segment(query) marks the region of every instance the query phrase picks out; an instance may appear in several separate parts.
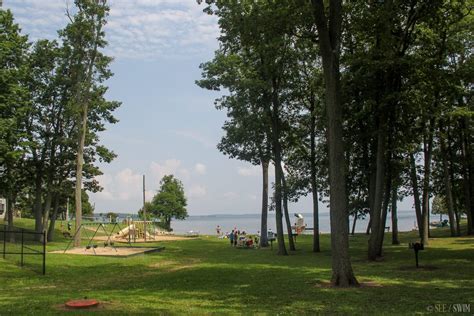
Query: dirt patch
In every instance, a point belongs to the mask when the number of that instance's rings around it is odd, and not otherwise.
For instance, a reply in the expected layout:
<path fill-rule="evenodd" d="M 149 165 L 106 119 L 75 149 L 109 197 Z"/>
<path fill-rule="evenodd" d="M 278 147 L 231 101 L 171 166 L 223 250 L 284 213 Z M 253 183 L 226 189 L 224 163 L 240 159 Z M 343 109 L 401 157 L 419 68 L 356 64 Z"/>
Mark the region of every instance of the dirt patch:
<path fill-rule="evenodd" d="M 84 248 L 73 248 L 69 249 L 65 252 L 61 250 L 59 251 L 53 251 L 49 253 L 66 254 L 82 255 L 93 256 L 100 256 L 123 257 L 127 257 L 135 255 L 158 251 L 162 248 L 153 248 L 131 247 L 115 247 L 117 248 L 109 247 L 102 247 L 92 248 L 92 247 L 88 249 Z"/>
<path fill-rule="evenodd" d="M 183 270 L 188 269 L 195 268 L 193 267 L 197 266 L 197 263 L 192 263 L 188 264 L 185 264 L 177 265 L 169 269 L 170 272 L 174 272 Z"/>
<path fill-rule="evenodd" d="M 159 235 L 152 237 L 148 237 L 146 242 L 152 242 L 169 241 L 190 240 L 194 239 L 198 239 L 198 237 L 187 237 L 183 236 L 167 235 Z M 114 242 L 127 243 L 129 242 L 128 238 L 120 238 L 116 236 L 112 235 L 110 238 L 110 240 L 114 241 Z M 109 240 L 107 236 L 97 236 L 93 238 L 96 240 L 105 241 Z M 136 239 L 132 242 L 143 243 L 146 241 L 144 239 L 140 239 Z"/>
<path fill-rule="evenodd" d="M 164 268 L 168 270 L 166 271 L 173 272 L 179 271 L 181 270 L 194 268 L 196 266 L 202 261 L 198 259 L 192 259 L 185 262 L 180 262 L 169 260 L 165 260 L 154 263 L 149 265 L 149 267 L 154 268 Z"/>
<path fill-rule="evenodd" d="M 383 287 L 383 285 L 379 283 L 372 281 L 360 281 L 358 287 L 352 287 L 354 286 L 346 287 L 346 289 L 363 288 L 379 288 Z M 322 288 L 324 288 L 345 289 L 342 287 L 338 287 L 334 286 L 331 282 L 327 281 L 318 281 L 315 286 L 315 287 Z"/>
<path fill-rule="evenodd" d="M 37 290 L 46 289 L 55 288 L 58 286 L 54 285 L 46 285 L 44 286 L 37 286 L 29 287 L 25 287 L 22 289 L 29 290 Z"/>
<path fill-rule="evenodd" d="M 169 266 L 179 264 L 175 261 L 169 260 L 159 260 L 161 261 L 148 265 L 148 267 L 153 268 L 160 268 L 167 267 Z"/>
<path fill-rule="evenodd" d="M 411 266 L 403 266 L 399 267 L 399 270 L 406 271 L 431 271 L 439 269 L 438 267 L 430 265 L 420 265 L 418 268 L 413 265 Z"/>

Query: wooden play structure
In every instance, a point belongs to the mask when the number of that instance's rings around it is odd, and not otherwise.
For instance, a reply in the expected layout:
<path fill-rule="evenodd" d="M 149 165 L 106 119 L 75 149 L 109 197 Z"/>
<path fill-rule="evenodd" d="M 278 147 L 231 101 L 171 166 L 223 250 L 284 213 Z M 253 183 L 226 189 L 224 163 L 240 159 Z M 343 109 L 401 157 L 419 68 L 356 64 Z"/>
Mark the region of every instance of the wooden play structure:
<path fill-rule="evenodd" d="M 83 255 L 104 256 L 127 257 L 139 254 L 161 251 L 165 247 L 152 247 L 134 246 L 131 242 L 143 242 L 138 238 L 144 235 L 143 230 L 140 232 L 140 224 L 144 226 L 144 223 L 130 221 L 128 226 L 122 229 L 119 223 L 101 222 L 85 222 L 77 229 L 66 247 L 63 251 L 56 251 L 53 253 L 74 254 Z M 85 240 L 87 243 L 75 248 L 71 246 L 75 237 L 81 231 L 81 240 Z M 154 236 L 147 233 L 148 240 L 152 241 L 150 238 Z M 150 227 L 152 226 L 147 223 Z"/>
<path fill-rule="evenodd" d="M 158 236 L 169 235 L 171 234 L 164 230 L 159 227 L 157 221 L 152 221 L 134 220 L 129 217 L 122 223 L 126 226 L 119 231 L 113 236 L 115 241 L 140 242 L 156 241 Z"/>

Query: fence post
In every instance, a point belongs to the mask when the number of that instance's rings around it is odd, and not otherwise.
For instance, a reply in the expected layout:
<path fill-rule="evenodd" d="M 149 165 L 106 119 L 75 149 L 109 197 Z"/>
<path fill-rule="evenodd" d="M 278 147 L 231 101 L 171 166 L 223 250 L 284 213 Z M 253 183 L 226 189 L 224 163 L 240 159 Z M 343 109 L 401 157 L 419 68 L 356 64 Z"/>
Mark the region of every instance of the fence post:
<path fill-rule="evenodd" d="M 24 230 L 22 227 L 21 232 L 21 267 L 23 267 L 24 263 Z"/>
<path fill-rule="evenodd" d="M 46 232 L 44 229 L 43 234 L 43 272 L 42 270 L 43 274 L 44 275 L 45 275 L 46 269 Z"/>

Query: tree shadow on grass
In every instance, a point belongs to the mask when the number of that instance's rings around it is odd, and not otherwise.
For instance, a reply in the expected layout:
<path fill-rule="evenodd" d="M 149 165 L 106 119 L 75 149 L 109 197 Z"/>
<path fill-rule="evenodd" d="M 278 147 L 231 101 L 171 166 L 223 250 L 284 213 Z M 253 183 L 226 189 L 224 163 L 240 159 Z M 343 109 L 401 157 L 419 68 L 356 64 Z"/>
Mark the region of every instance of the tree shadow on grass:
<path fill-rule="evenodd" d="M 187 314 L 230 313 L 286 313 L 290 314 L 341 313 L 369 314 L 378 312 L 393 313 L 406 313 L 423 312 L 428 299 L 434 302 L 455 296 L 461 301 L 473 296 L 471 283 L 473 253 L 471 249 L 455 249 L 439 246 L 421 253 L 421 264 L 429 264 L 440 268 L 432 271 L 400 270 L 401 266 L 414 264 L 414 253 L 403 245 L 385 247 L 386 260 L 382 263 L 367 263 L 366 258 L 365 237 L 351 252 L 354 259 L 353 266 L 357 277 L 363 282 L 372 281 L 383 285 L 382 287 L 350 289 L 326 288 L 317 287 L 318 282 L 327 282 L 331 276 L 331 260 L 329 251 L 316 254 L 311 252 L 311 239 L 300 240 L 300 251 L 287 257 L 275 255 L 276 250 L 257 250 L 243 251 L 229 247 L 226 242 L 218 245 L 219 241 L 207 240 L 168 243 L 164 252 L 131 258 L 106 258 L 60 255 L 51 256 L 48 267 L 48 274 L 44 277 L 28 273 L 14 273 L 9 277 L 4 294 L 0 294 L 0 310 L 8 294 L 8 303 L 19 310 L 24 310 L 25 297 L 33 296 L 32 291 L 24 288 L 26 284 L 32 283 L 38 290 L 34 291 L 35 299 L 30 301 L 31 309 L 44 311 L 55 304 L 60 304 L 68 299 L 86 296 L 109 302 L 113 312 L 152 314 L 161 313 Z M 329 238 L 324 237 L 321 243 L 329 250 Z M 0 280 L 6 280 L 6 274 Z"/>

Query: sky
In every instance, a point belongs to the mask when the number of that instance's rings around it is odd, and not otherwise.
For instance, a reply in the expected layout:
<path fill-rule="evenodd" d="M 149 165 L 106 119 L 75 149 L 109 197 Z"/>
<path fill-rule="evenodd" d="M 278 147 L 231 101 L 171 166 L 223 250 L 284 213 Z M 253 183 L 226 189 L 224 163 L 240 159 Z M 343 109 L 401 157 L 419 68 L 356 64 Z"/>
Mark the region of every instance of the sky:
<path fill-rule="evenodd" d="M 115 58 L 111 68 L 115 75 L 106 83 L 109 87 L 107 98 L 123 102 L 121 106 L 114 114 L 120 121 L 101 134 L 102 144 L 115 152 L 118 156 L 112 163 L 100 165 L 103 175 L 96 178 L 104 189 L 98 193 L 90 193 L 90 200 L 95 206 L 95 213 L 103 213 L 111 211 L 122 213 L 136 213 L 142 204 L 142 175 L 146 176 L 146 199 L 150 200 L 159 188 L 159 181 L 164 175 L 172 174 L 182 181 L 188 201 L 188 211 L 189 215 L 258 213 L 261 205 L 261 168 L 248 163 L 229 159 L 217 150 L 216 146 L 223 134 L 221 128 L 226 118 L 225 113 L 214 108 L 214 101 L 221 93 L 203 90 L 194 84 L 201 76 L 199 65 L 211 59 L 218 44 L 219 29 L 216 18 L 202 12 L 203 6 L 198 5 L 195 0 L 108 0 L 111 9 L 105 32 L 109 44 L 105 53 Z M 57 31 L 67 24 L 66 9 L 73 7 L 73 0 L 3 0 L 4 8 L 11 9 L 24 34 L 28 34 L 31 40 L 57 38 Z M 291 212 L 312 212 L 310 197 L 304 197 L 300 202 L 290 205 Z M 404 209 L 411 209 L 411 199 L 398 206 Z M 328 211 L 326 205 L 320 204 L 320 210 L 324 213 Z"/>

